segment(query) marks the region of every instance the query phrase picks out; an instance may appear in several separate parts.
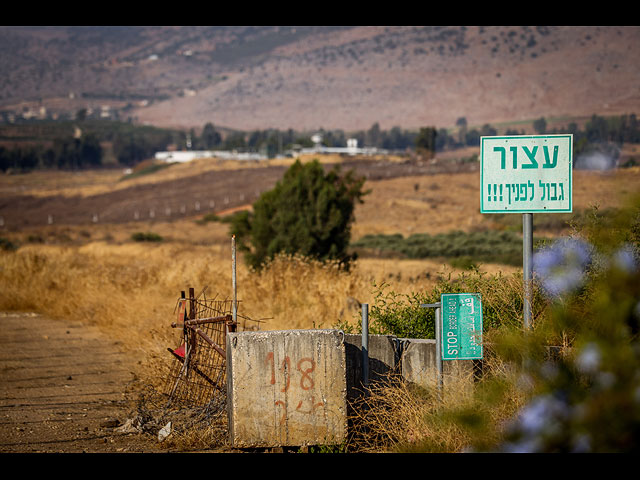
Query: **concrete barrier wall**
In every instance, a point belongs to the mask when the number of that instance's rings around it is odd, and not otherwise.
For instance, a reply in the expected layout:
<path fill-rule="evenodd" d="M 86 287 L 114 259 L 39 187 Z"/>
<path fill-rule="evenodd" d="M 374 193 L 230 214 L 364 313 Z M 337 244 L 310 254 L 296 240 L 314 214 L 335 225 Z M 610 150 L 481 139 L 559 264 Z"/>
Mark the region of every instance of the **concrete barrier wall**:
<path fill-rule="evenodd" d="M 368 343 L 369 349 L 369 377 L 371 382 L 382 379 L 391 372 L 401 374 L 404 380 L 414 383 L 424 388 L 433 388 L 437 381 L 436 346 L 434 339 L 407 339 L 384 335 L 369 335 Z M 362 335 L 346 334 L 345 339 L 346 348 L 347 382 L 348 399 L 352 399 L 362 391 Z M 443 362 L 443 385 L 458 383 L 462 380 L 472 380 L 474 368 L 472 360 L 448 360 Z"/>
<path fill-rule="evenodd" d="M 273 331 L 229 333 L 227 337 L 227 392 L 230 438 L 232 444 L 237 447 L 273 447 L 340 444 L 347 438 L 348 402 L 362 393 L 362 335 L 346 334 L 339 330 L 284 330 Z M 434 340 L 400 339 L 394 336 L 370 335 L 368 340 L 369 374 L 370 383 L 382 380 L 390 373 L 402 374 L 404 379 L 425 388 L 433 388 L 438 380 Z M 460 379 L 473 381 L 473 361 L 443 361 L 443 383 L 459 386 Z"/>
<path fill-rule="evenodd" d="M 434 388 L 437 384 L 436 344 L 434 339 L 405 339 L 403 343 L 404 347 L 402 354 L 401 367 L 402 375 L 405 380 L 425 388 Z M 470 387 L 473 381 L 474 365 L 473 360 L 448 360 L 443 362 L 442 369 L 443 385 L 454 385 L 459 387 L 468 381 Z"/>
<path fill-rule="evenodd" d="M 338 330 L 289 330 L 283 331 L 248 332 L 230 333 L 227 337 L 227 394 L 230 436 L 231 443 L 237 447 L 271 447 L 340 444 L 346 438 L 347 420 L 344 332 Z"/>
<path fill-rule="evenodd" d="M 369 377 L 370 381 L 379 381 L 392 372 L 398 373 L 399 362 L 397 340 L 395 336 L 377 335 L 370 335 L 368 341 L 369 373 Z M 345 334 L 346 375 L 347 398 L 351 400 L 361 394 L 363 390 L 362 379 L 363 372 L 362 363 L 362 335 L 356 334 Z"/>

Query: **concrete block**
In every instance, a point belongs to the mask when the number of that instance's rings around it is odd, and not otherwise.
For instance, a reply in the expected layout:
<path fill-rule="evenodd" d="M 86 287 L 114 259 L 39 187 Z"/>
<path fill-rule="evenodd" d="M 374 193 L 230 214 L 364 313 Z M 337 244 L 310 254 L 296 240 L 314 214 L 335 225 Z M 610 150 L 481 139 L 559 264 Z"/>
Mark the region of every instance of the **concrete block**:
<path fill-rule="evenodd" d="M 285 330 L 279 331 L 246 332 L 230 333 L 227 337 L 227 392 L 230 438 L 232 445 L 236 447 L 272 447 L 340 444 L 346 439 L 347 426 L 346 375 L 344 332 L 337 330 Z"/>
<path fill-rule="evenodd" d="M 435 340 L 431 339 L 411 339 L 406 345 L 402 353 L 402 375 L 405 380 L 416 384 L 426 388 L 435 386 L 437 372 Z"/>
<path fill-rule="evenodd" d="M 369 371 L 369 378 L 370 382 L 377 381 L 383 379 L 391 372 L 398 372 L 399 360 L 397 341 L 397 337 L 388 335 L 369 335 L 368 343 Z M 345 334 L 346 360 L 346 372 L 347 396 L 350 400 L 358 396 L 362 391 L 362 334 Z"/>
<path fill-rule="evenodd" d="M 424 388 L 434 388 L 437 384 L 436 344 L 434 339 L 409 339 L 404 342 L 405 347 L 402 352 L 401 359 L 401 365 L 402 375 L 405 380 L 416 384 Z M 473 379 L 474 367 L 473 360 L 445 360 L 443 363 L 443 385 L 458 385 L 466 383 L 472 384 Z"/>

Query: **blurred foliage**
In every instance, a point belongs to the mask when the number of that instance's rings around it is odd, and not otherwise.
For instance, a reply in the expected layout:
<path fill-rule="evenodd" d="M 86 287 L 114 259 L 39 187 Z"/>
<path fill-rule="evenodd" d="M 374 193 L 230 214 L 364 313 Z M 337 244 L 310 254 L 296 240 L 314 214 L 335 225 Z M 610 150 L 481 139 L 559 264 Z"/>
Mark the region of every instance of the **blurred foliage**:
<path fill-rule="evenodd" d="M 640 293 L 640 200 L 628 207 L 604 217 L 594 208 L 580 232 L 580 236 L 550 248 L 564 249 L 563 255 L 555 255 L 557 269 L 544 269 L 540 279 L 543 286 L 550 284 L 549 293 L 553 299 L 548 318 L 529 335 L 517 342 L 519 354 L 512 348 L 507 358 L 522 360 L 526 366 L 524 373 L 530 386 L 531 399 L 506 430 L 506 441 L 498 448 L 503 451 L 530 452 L 633 452 L 640 448 Z M 552 361 L 543 355 L 541 347 L 547 338 L 568 338 L 569 350 Z M 566 274 L 580 268 L 580 276 Z"/>
<path fill-rule="evenodd" d="M 550 453 L 555 452 L 636 452 L 640 446 L 640 197 L 627 207 L 603 213 L 595 207 L 585 213 L 571 235 L 546 244 L 534 254 L 534 272 L 533 327 L 524 331 L 522 327 L 522 274 L 507 277 L 486 275 L 475 270 L 455 278 L 442 278 L 431 292 L 405 295 L 395 294 L 386 283 L 378 287 L 370 314 L 370 332 L 404 337 L 434 337 L 434 308 L 421 308 L 419 304 L 439 302 L 441 293 L 473 292 L 481 294 L 483 302 L 483 336 L 485 351 L 481 377 L 475 382 L 472 396 L 461 401 L 445 387 L 443 403 L 436 401 L 429 390 L 402 393 L 406 401 L 398 403 L 393 418 L 403 414 L 402 405 L 421 405 L 422 413 L 414 414 L 419 420 L 410 432 L 394 431 L 394 439 L 385 449 L 403 452 L 432 452 L 473 451 Z"/>

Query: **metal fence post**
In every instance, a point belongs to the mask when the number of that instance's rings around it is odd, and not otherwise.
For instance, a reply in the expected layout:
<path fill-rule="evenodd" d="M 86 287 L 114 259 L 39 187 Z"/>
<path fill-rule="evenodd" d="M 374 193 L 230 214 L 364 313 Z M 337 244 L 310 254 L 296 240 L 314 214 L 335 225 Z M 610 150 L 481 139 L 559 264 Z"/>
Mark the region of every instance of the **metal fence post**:
<path fill-rule="evenodd" d="M 441 308 L 437 307 L 435 310 L 435 316 L 436 350 L 436 359 L 438 382 L 438 389 L 439 395 L 441 398 L 443 386 L 443 364 L 441 347 L 442 343 Z"/>
<path fill-rule="evenodd" d="M 369 337 L 368 326 L 368 309 L 369 305 L 365 302 L 362 306 L 362 380 L 365 390 L 369 385 L 369 364 L 368 341 Z"/>

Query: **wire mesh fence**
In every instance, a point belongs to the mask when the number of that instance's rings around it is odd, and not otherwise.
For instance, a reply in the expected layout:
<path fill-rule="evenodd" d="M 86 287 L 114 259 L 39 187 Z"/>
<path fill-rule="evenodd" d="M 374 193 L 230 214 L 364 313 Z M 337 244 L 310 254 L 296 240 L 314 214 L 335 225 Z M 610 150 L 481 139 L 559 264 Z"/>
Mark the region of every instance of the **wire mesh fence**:
<path fill-rule="evenodd" d="M 167 406 L 184 408 L 203 407 L 214 411 L 224 408 L 226 401 L 226 336 L 228 332 L 237 330 L 233 315 L 233 300 L 207 299 L 204 290 L 196 298 L 193 288 L 189 288 L 189 298 L 183 292 L 177 304 L 178 314 L 178 321 L 171 325 L 175 328 L 182 328 L 182 343 L 178 348 L 169 350 L 175 359 L 166 378 L 165 393 L 168 397 Z"/>

